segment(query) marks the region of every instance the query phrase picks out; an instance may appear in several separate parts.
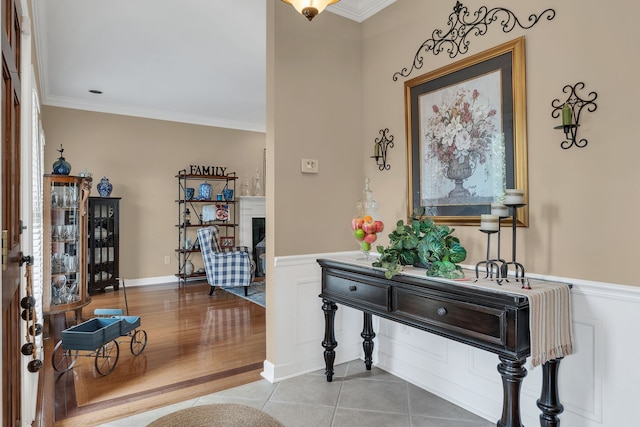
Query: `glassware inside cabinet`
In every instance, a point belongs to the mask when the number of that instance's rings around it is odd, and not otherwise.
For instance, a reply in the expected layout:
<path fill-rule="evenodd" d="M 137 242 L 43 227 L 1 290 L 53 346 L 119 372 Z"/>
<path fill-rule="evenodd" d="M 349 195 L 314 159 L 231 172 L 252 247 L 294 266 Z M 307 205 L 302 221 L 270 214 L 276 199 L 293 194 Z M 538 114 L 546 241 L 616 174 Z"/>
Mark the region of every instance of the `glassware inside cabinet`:
<path fill-rule="evenodd" d="M 49 241 L 49 256 L 45 264 L 45 289 L 43 302 L 45 313 L 71 310 L 88 303 L 85 290 L 84 257 L 86 250 L 86 219 L 84 214 L 87 208 L 82 206 L 86 203 L 85 193 L 87 185 L 82 180 L 87 178 L 67 176 L 45 176 L 45 212 L 45 225 L 49 229 L 45 239 Z"/>

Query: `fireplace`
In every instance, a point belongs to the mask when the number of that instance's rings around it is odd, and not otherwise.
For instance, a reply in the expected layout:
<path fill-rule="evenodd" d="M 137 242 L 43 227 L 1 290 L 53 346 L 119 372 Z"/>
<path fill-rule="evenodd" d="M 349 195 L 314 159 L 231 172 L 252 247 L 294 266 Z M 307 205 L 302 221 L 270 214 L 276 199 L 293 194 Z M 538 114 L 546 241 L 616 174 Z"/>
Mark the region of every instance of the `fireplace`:
<path fill-rule="evenodd" d="M 265 220 L 266 214 L 265 197 L 261 196 L 239 196 L 239 245 L 249 247 L 252 251 L 254 260 L 256 264 L 256 277 L 264 276 L 264 272 L 262 268 L 262 264 L 259 258 L 260 254 L 264 253 L 264 249 L 256 248 L 265 236 Z"/>

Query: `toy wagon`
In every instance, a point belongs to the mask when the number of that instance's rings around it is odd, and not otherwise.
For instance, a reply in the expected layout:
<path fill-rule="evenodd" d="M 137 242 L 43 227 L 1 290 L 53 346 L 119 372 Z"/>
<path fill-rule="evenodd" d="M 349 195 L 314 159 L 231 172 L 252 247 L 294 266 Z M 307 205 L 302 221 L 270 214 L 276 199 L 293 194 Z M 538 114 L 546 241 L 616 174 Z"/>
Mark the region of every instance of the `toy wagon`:
<path fill-rule="evenodd" d="M 130 337 L 130 352 L 136 356 L 142 353 L 147 343 L 147 333 L 140 328 L 140 317 L 124 315 L 121 309 L 95 309 L 94 318 L 62 331 L 60 341 L 55 345 L 52 357 L 53 368 L 58 372 L 65 372 L 73 368 L 81 351 L 90 351 L 85 357 L 95 357 L 95 367 L 97 372 L 102 375 L 107 375 L 112 372 L 118 362 L 120 350 L 119 337 Z"/>

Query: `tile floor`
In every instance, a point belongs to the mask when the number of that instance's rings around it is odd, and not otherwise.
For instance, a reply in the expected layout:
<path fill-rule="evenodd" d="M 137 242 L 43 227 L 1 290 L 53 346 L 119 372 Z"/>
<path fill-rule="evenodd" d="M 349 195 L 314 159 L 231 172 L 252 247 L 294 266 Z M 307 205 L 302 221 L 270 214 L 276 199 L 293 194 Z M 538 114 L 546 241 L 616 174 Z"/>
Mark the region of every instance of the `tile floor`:
<path fill-rule="evenodd" d="M 192 406 L 216 403 L 240 403 L 260 409 L 274 417 L 287 427 L 355 427 L 359 426 L 374 427 L 484 427 L 495 426 L 495 422 L 490 422 L 386 372 L 374 366 L 371 371 L 366 371 L 362 361 L 353 361 L 335 367 L 333 382 L 327 384 L 323 370 L 296 377 L 273 384 L 263 380 L 161 408 L 101 425 L 100 427 L 133 427 L 144 426 L 163 415 Z"/>

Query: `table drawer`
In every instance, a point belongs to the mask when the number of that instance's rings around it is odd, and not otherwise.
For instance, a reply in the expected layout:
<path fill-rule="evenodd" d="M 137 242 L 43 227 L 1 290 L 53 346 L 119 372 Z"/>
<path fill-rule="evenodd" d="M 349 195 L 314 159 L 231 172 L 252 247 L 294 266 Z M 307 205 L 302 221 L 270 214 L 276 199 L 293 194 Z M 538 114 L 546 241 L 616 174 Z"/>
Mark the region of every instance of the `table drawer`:
<path fill-rule="evenodd" d="M 497 345 L 501 347 L 505 345 L 507 340 L 507 310 L 500 308 L 493 308 L 451 299 L 441 296 L 429 296 L 421 295 L 402 289 L 394 289 L 393 298 L 394 302 L 393 309 L 395 315 L 401 316 L 414 323 L 421 324 L 430 329 L 436 328 L 444 333 L 450 333 L 456 336 L 470 339 L 493 346 Z"/>
<path fill-rule="evenodd" d="M 362 304 L 386 311 L 390 311 L 390 286 L 382 284 L 369 283 L 335 275 L 326 275 L 323 281 L 322 295 L 336 302 L 358 304 Z"/>

